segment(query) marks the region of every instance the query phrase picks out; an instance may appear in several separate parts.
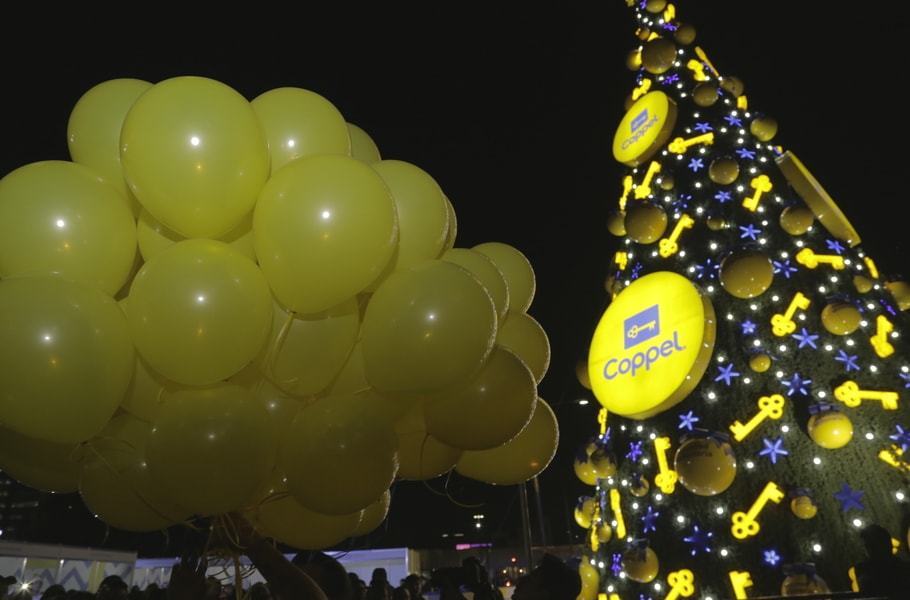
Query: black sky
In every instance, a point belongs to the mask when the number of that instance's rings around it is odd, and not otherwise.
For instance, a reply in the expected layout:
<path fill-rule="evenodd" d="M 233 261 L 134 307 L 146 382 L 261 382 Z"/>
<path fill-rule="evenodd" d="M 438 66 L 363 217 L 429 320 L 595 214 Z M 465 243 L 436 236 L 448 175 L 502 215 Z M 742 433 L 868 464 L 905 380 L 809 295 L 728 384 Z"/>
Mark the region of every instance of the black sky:
<path fill-rule="evenodd" d="M 300 86 L 324 95 L 376 140 L 384 157 L 410 161 L 432 173 L 454 204 L 459 218 L 458 247 L 497 239 L 525 251 L 536 269 L 539 290 L 530 311 L 549 332 L 553 353 L 550 370 L 539 391 L 554 406 L 563 426 L 560 452 L 541 483 L 551 541 L 569 541 L 567 508 L 584 489 L 570 472 L 574 448 L 594 429 L 595 408 L 573 404 L 585 391 L 575 382 L 574 365 L 583 352 L 604 304 L 603 281 L 614 244 L 604 225 L 620 191 L 621 168 L 611 158 L 610 145 L 634 76 L 624 66 L 624 57 L 633 44 L 633 17 L 621 0 L 592 3 L 497 5 L 337 6 L 326 12 L 306 3 L 289 8 L 245 5 L 222 9 L 220 25 L 212 17 L 147 11 L 102 25 L 98 15 L 62 15 L 8 18 L 0 48 L 3 93 L 0 107 L 0 174 L 37 159 L 66 159 L 65 132 L 68 114 L 82 93 L 99 82 L 122 76 L 155 81 L 186 74 L 214 77 L 251 98 L 274 87 Z M 909 6 L 866 2 L 679 0 L 679 15 L 697 27 L 699 43 L 720 71 L 743 79 L 751 107 L 776 117 L 781 127 L 777 142 L 798 154 L 855 223 L 868 250 L 885 273 L 907 273 L 907 95 Z M 455 498 L 466 503 L 487 502 L 483 508 L 462 508 L 416 484 L 398 485 L 388 528 L 367 541 L 376 545 L 422 545 L 445 542 L 440 533 L 468 531 L 475 511 L 488 514 L 485 535 L 515 533 L 518 515 L 515 491 L 451 482 Z M 61 541 L 136 546 L 155 554 L 161 538 L 104 537 L 103 528 L 92 524 L 61 533 Z"/>

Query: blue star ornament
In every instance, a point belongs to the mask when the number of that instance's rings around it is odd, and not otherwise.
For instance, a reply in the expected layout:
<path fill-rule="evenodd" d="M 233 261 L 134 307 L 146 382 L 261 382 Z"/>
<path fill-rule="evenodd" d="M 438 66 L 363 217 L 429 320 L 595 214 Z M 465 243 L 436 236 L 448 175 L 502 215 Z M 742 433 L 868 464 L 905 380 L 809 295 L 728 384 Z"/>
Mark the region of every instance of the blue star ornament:
<path fill-rule="evenodd" d="M 690 159 L 688 164 L 688 168 L 694 172 L 697 172 L 704 168 L 704 161 L 700 158 L 694 157 Z"/>
<path fill-rule="evenodd" d="M 688 431 L 692 431 L 694 427 L 694 424 L 698 422 L 700 418 L 694 415 L 694 412 L 690 410 L 689 412 L 685 414 L 679 415 L 680 423 L 678 426 L 679 429 L 687 429 Z"/>
<path fill-rule="evenodd" d="M 705 122 L 698 122 L 693 128 L 701 133 L 705 133 L 713 131 L 713 127 L 709 123 Z"/>
<path fill-rule="evenodd" d="M 772 567 L 776 567 L 780 563 L 782 559 L 775 549 L 770 549 L 763 552 L 763 561 L 768 565 Z"/>
<path fill-rule="evenodd" d="M 656 532 L 656 521 L 660 514 L 660 511 L 654 511 L 653 507 L 649 505 L 645 513 L 641 519 L 643 526 L 643 533 Z"/>
<path fill-rule="evenodd" d="M 753 160 L 756 156 L 756 152 L 743 147 L 736 150 L 735 152 L 740 158 L 745 159 Z"/>
<path fill-rule="evenodd" d="M 791 336 L 795 339 L 799 341 L 798 348 L 802 348 L 808 346 L 813 349 L 817 349 L 817 345 L 815 342 L 819 339 L 819 335 L 811 334 L 806 328 L 802 328 L 800 333 L 796 333 Z"/>
<path fill-rule="evenodd" d="M 842 363 L 848 373 L 852 370 L 860 371 L 860 368 L 857 362 L 858 358 L 858 355 L 850 355 L 841 349 L 834 358 L 834 360 Z"/>
<path fill-rule="evenodd" d="M 785 260 L 783 261 L 772 261 L 773 271 L 774 275 L 775 274 L 781 273 L 786 279 L 790 278 L 791 274 L 797 272 L 796 268 L 792 266 L 789 260 Z"/>
<path fill-rule="evenodd" d="M 740 239 L 750 239 L 754 241 L 757 240 L 757 236 L 761 234 L 761 229 L 757 228 L 752 224 L 745 227 L 739 225 L 739 229 L 741 233 Z"/>
<path fill-rule="evenodd" d="M 760 456 L 765 456 L 769 458 L 772 464 L 776 464 L 779 457 L 788 456 L 789 452 L 783 448 L 783 439 L 779 437 L 775 439 L 764 438 L 763 441 L 764 448 L 759 453 Z"/>
<path fill-rule="evenodd" d="M 731 127 L 735 127 L 742 128 L 742 123 L 741 119 L 734 115 L 729 115 L 724 117 L 724 119 Z"/>
<path fill-rule="evenodd" d="M 797 393 L 803 395 L 807 395 L 809 392 L 809 387 L 812 382 L 812 379 L 802 379 L 798 373 L 795 371 L 790 381 L 784 380 L 781 381 L 787 386 L 787 395 L 790 396 Z"/>
<path fill-rule="evenodd" d="M 910 446 L 910 428 L 906 429 L 900 425 L 895 425 L 895 433 L 888 438 L 895 442 L 901 446 L 902 452 L 906 452 Z"/>
<path fill-rule="evenodd" d="M 835 499 L 841 503 L 842 511 L 846 512 L 851 509 L 864 510 L 864 506 L 862 503 L 863 492 L 859 490 L 854 490 L 846 483 L 844 483 L 842 489 L 838 492 L 834 494 Z"/>
<path fill-rule="evenodd" d="M 740 373 L 734 371 L 734 366 L 732 363 L 726 366 L 719 365 L 719 374 L 714 380 L 714 382 L 723 381 L 728 388 L 732 383 L 732 379 L 740 376 Z"/>
<path fill-rule="evenodd" d="M 755 333 L 757 326 L 757 324 L 747 319 L 741 323 L 742 333 L 745 335 L 751 335 Z"/>
<path fill-rule="evenodd" d="M 701 530 L 697 524 L 693 526 L 692 532 L 682 539 L 691 546 L 691 556 L 694 556 L 700 552 L 703 553 L 709 553 L 713 550 L 710 546 L 714 533 L 706 530 Z"/>

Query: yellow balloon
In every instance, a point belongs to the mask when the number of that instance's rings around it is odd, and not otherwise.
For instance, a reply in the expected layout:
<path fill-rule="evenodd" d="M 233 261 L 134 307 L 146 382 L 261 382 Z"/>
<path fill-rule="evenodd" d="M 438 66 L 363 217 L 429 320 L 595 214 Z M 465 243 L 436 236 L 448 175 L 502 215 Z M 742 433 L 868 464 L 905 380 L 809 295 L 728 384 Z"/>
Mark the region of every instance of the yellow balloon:
<path fill-rule="evenodd" d="M 348 132 L 350 137 L 351 145 L 351 156 L 356 159 L 368 164 L 379 162 L 381 160 L 380 151 L 372 138 L 361 128 L 351 123 L 347 123 Z"/>
<path fill-rule="evenodd" d="M 137 225 L 137 239 L 142 258 L 147 262 L 175 243 L 187 239 L 169 228 L 153 217 L 147 210 L 142 209 Z M 252 213 L 248 213 L 233 230 L 217 239 L 228 244 L 234 249 L 246 257 L 255 262 L 256 258 L 253 242 L 252 223 Z"/>
<path fill-rule="evenodd" d="M 444 444 L 427 432 L 422 403 L 416 403 L 409 411 L 395 422 L 395 431 L 398 441 L 399 470 L 397 478 L 405 480 L 425 480 L 434 478 L 449 471 L 454 467 L 462 453 L 460 449 Z"/>
<path fill-rule="evenodd" d="M 140 206 L 129 190 L 124 177 L 120 159 L 120 136 L 123 123 L 129 110 L 138 98 L 153 85 L 148 82 L 136 79 L 123 78 L 106 81 L 94 86 L 80 98 L 70 115 L 67 128 L 67 140 L 70 154 L 74 162 L 89 166 L 107 182 L 113 185 L 129 199 L 134 217 L 138 217 Z"/>
<path fill-rule="evenodd" d="M 364 366 L 368 381 L 379 391 L 429 393 L 466 381 L 480 369 L 489 353 L 496 333 L 496 313 L 490 296 L 476 278 L 459 266 L 443 261 L 434 260 L 410 269 L 395 271 L 374 293 L 368 305 L 362 328 Z"/>
<path fill-rule="evenodd" d="M 79 459 L 84 455 L 75 443 L 58 444 L 28 437 L 9 429 L 0 427 L 0 470 L 22 484 L 40 491 L 63 493 L 75 492 L 78 488 L 80 469 Z"/>
<path fill-rule="evenodd" d="M 294 420 L 288 432 L 283 436 L 278 466 L 286 475 L 288 488 L 295 499 L 308 508 L 324 514 L 343 515 L 363 509 L 376 500 L 383 491 L 389 488 L 397 471 L 397 442 L 391 425 L 383 413 L 382 401 L 372 393 L 321 398 L 301 411 Z"/>
<path fill-rule="evenodd" d="M 493 262 L 485 255 L 471 249 L 453 248 L 443 253 L 439 259 L 456 264 L 466 269 L 479 280 L 490 295 L 496 308 L 498 319 L 503 319 L 508 311 L 509 305 L 508 287 L 502 274 Z"/>
<path fill-rule="evenodd" d="M 130 294 L 128 319 L 137 350 L 155 371 L 176 382 L 188 385 L 206 385 L 221 381 L 240 371 L 259 354 L 268 336 L 272 317 L 272 300 L 266 280 L 255 264 L 222 242 L 203 239 L 193 239 L 176 243 L 144 265 L 134 280 Z"/>
<path fill-rule="evenodd" d="M 319 395 L 330 396 L 353 394 L 361 393 L 370 389 L 370 385 L 366 378 L 364 367 L 362 344 L 359 340 L 354 346 L 347 360 L 341 370 L 328 387 Z"/>
<path fill-rule="evenodd" d="M 278 438 L 286 432 L 299 411 L 303 408 L 305 401 L 287 394 L 263 376 L 255 364 L 249 366 L 236 375 L 230 378 L 229 382 L 243 387 L 252 392 L 254 396 L 264 407 L 267 411 L 277 434 Z"/>
<path fill-rule="evenodd" d="M 285 484 L 280 482 L 270 487 L 267 494 L 260 502 L 254 513 L 254 519 L 263 534 L 295 548 L 309 550 L 319 550 L 335 545 L 354 534 L 362 520 L 363 510 L 343 515 L 326 515 L 315 512 L 303 506 L 288 494 Z"/>
<path fill-rule="evenodd" d="M 533 373 L 535 381 L 539 384 L 548 370 L 551 353 L 549 341 L 545 331 L 535 319 L 525 313 L 510 312 L 501 323 L 497 336 L 497 343 L 513 351 L 526 363 Z"/>
<path fill-rule="evenodd" d="M 537 398 L 536 387 L 532 374 L 523 361 L 511 351 L 500 346 L 496 346 L 481 370 L 472 380 L 429 397 L 425 404 L 427 431 L 445 444 L 466 450 L 487 450 L 504 444 L 521 432 L 531 419 Z"/>
<path fill-rule="evenodd" d="M 333 104 L 317 93 L 300 88 L 284 87 L 267 91 L 253 100 L 251 105 L 266 135 L 271 159 L 271 170 L 273 174 L 284 165 L 297 158 L 319 154 L 351 155 L 351 140 L 346 122 L 341 114 Z"/>
<path fill-rule="evenodd" d="M 396 206 L 399 225 L 399 244 L 394 269 L 406 268 L 439 256 L 447 239 L 448 225 L 448 207 L 441 189 L 434 179 L 426 172 L 412 164 L 396 160 L 385 160 L 371 165 L 389 187 Z"/>
<path fill-rule="evenodd" d="M 145 448 L 152 426 L 125 413 L 114 417 L 97 439 L 90 440 L 79 481 L 79 491 L 85 505 L 97 517 L 113 527 L 129 531 L 144 532 L 163 529 L 189 516 L 189 512 L 172 503 L 151 480 L 145 458 Z"/>
<path fill-rule="evenodd" d="M 130 272 L 136 251 L 135 223 L 126 198 L 87 167 L 74 163 L 59 161 L 45 161 L 26 165 L 6 175 L 0 182 L 0 277 L 56 275 L 99 289 L 112 296 L 124 285 Z"/>
<path fill-rule="evenodd" d="M 340 372 L 352 350 L 360 329 L 360 315 L 357 300 L 353 298 L 323 313 L 306 315 L 289 312 L 276 302 L 273 305 L 273 320 L 270 336 L 266 344 L 260 363 L 261 372 L 283 391 L 294 396 L 308 396 L 324 390 Z"/>
<path fill-rule="evenodd" d="M 472 249 L 488 256 L 502 273 L 506 281 L 509 290 L 510 310 L 514 312 L 526 312 L 530 306 L 536 289 L 536 280 L 531 264 L 522 253 L 513 247 L 503 243 L 495 242 L 488 242 L 476 246 Z"/>
<path fill-rule="evenodd" d="M 508 485 L 522 483 L 537 475 L 547 467 L 555 454 L 559 436 L 557 422 L 552 410 L 544 400 L 538 399 L 535 411 L 530 422 L 520 434 L 504 445 L 490 450 L 464 452 L 456 467 L 456 471 L 467 477 L 495 485 Z"/>
<path fill-rule="evenodd" d="M 17 278 L 0 281 L 0 386 L 0 423 L 27 436 L 60 443 L 84 441 L 98 433 L 114 413 L 130 383 L 135 355 L 124 315 L 115 301 L 101 292 L 62 279 L 49 278 Z"/>
<path fill-rule="evenodd" d="M 185 76 L 165 80 L 151 87 L 133 104 L 124 121 L 120 139 L 120 155 L 124 173 L 131 190 L 145 209 L 168 227 L 186 237 L 218 237 L 234 229 L 253 208 L 258 194 L 269 175 L 269 154 L 265 135 L 248 101 L 233 89 L 212 79 Z"/>
<path fill-rule="evenodd" d="M 354 296 L 376 280 L 392 256 L 397 238 L 397 221 L 394 202 L 384 182 L 371 168 L 352 158 L 326 155 L 300 158 L 273 175 L 262 191 L 254 213 L 254 244 L 260 264 L 277 299 L 288 308 L 306 314 L 324 311 Z"/>
<path fill-rule="evenodd" d="M 223 384 L 214 387 L 179 391 L 164 401 L 147 442 L 146 457 L 150 473 L 156 485 L 174 502 L 195 514 L 212 515 L 237 510 L 249 504 L 268 481 L 274 467 L 277 443 L 275 429 L 266 410 L 249 391 L 235 385 Z"/>
<path fill-rule="evenodd" d="M 122 410 L 140 419 L 151 422 L 157 414 L 163 400 L 169 395 L 183 388 L 180 384 L 170 381 L 152 370 L 149 366 L 140 356 L 136 355 L 135 367 L 132 379 L 120 406 Z"/>
<path fill-rule="evenodd" d="M 455 212 L 454 207 L 450 200 L 446 196 L 446 200 L 448 211 L 448 219 L 449 225 L 447 233 L 446 241 L 443 248 L 444 251 L 450 250 L 455 246 L 457 234 L 457 216 Z"/>
<path fill-rule="evenodd" d="M 390 490 L 385 490 L 379 499 L 363 510 L 363 516 L 361 521 L 356 530 L 353 532 L 352 537 L 361 536 L 368 534 L 375 530 L 386 518 L 388 513 L 391 497 Z"/>

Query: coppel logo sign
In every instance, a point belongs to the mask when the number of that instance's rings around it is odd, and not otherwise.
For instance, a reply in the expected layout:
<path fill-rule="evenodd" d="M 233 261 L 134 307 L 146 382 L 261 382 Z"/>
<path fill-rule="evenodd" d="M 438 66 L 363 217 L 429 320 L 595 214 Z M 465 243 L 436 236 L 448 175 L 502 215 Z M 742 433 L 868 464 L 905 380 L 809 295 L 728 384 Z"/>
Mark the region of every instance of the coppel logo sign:
<path fill-rule="evenodd" d="M 631 135 L 622 142 L 621 149 L 626 149 L 638 141 L 653 127 L 659 122 L 659 116 L 650 114 L 648 108 L 645 108 L 636 116 L 632 120 L 630 124 L 631 128 Z"/>
<path fill-rule="evenodd" d="M 611 380 L 623 375 L 635 377 L 637 372 L 643 369 L 649 371 L 652 365 L 662 358 L 668 357 L 677 351 L 685 350 L 685 346 L 680 345 L 679 331 L 673 331 L 671 336 L 659 343 L 655 343 L 644 349 L 640 349 L 630 356 L 609 359 L 605 364 L 603 374 L 606 379 Z M 660 336 L 660 309 L 659 304 L 655 304 L 625 319 L 623 326 L 623 346 L 625 350 L 638 347 L 646 342 Z"/>

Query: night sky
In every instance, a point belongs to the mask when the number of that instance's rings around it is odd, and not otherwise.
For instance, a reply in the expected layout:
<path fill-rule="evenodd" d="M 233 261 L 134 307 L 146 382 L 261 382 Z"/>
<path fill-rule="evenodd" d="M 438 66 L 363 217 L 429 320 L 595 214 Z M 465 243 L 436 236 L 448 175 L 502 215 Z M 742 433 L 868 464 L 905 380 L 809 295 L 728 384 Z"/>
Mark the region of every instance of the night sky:
<path fill-rule="evenodd" d="M 0 40 L 0 67 L 4 90 L 0 115 L 0 174 L 36 160 L 67 159 L 65 133 L 68 114 L 84 91 L 106 79 L 132 76 L 154 82 L 181 74 L 217 78 L 250 98 L 275 87 L 299 86 L 331 99 L 347 120 L 367 129 L 385 157 L 410 161 L 434 175 L 459 215 L 457 247 L 469 247 L 484 241 L 502 241 L 520 248 L 535 266 L 538 288 L 530 312 L 549 333 L 554 358 L 539 391 L 560 418 L 562 439 L 556 459 L 540 480 L 549 542 L 566 543 L 582 532 L 571 521 L 571 507 L 585 488 L 571 473 L 574 449 L 595 429 L 596 406 L 577 406 L 576 399 L 591 396 L 575 380 L 574 365 L 583 354 L 605 302 L 603 283 L 614 242 L 604 224 L 621 191 L 621 170 L 609 148 L 634 78 L 623 62 L 634 43 L 632 15 L 621 0 L 519 9 L 491 5 L 480 9 L 457 3 L 424 5 L 419 10 L 376 5 L 323 12 L 298 4 L 299 15 L 270 14 L 260 5 L 237 8 L 225 26 L 177 14 L 135 16 L 151 33 L 138 33 L 132 21 L 105 28 L 87 16 L 6 20 L 6 29 L 27 35 Z M 823 184 L 863 236 L 865 248 L 885 274 L 907 273 L 906 140 L 909 134 L 906 93 L 910 6 L 899 2 L 885 10 L 871 2 L 679 0 L 678 14 L 698 29 L 697 41 L 721 73 L 742 78 L 752 108 L 776 117 L 781 126 L 776 142 L 795 152 Z M 387 525 L 360 545 L 387 546 L 450 546 L 453 540 L 440 534 L 463 533 L 486 540 L 519 542 L 516 488 L 492 488 L 453 477 L 448 487 L 452 500 L 441 495 L 445 482 L 397 484 Z M 54 542 L 132 547 L 146 554 L 174 553 L 180 534 L 135 536 L 110 531 L 85 515 L 77 496 L 51 501 Z M 471 534 L 473 513 L 487 514 L 481 534 Z"/>

